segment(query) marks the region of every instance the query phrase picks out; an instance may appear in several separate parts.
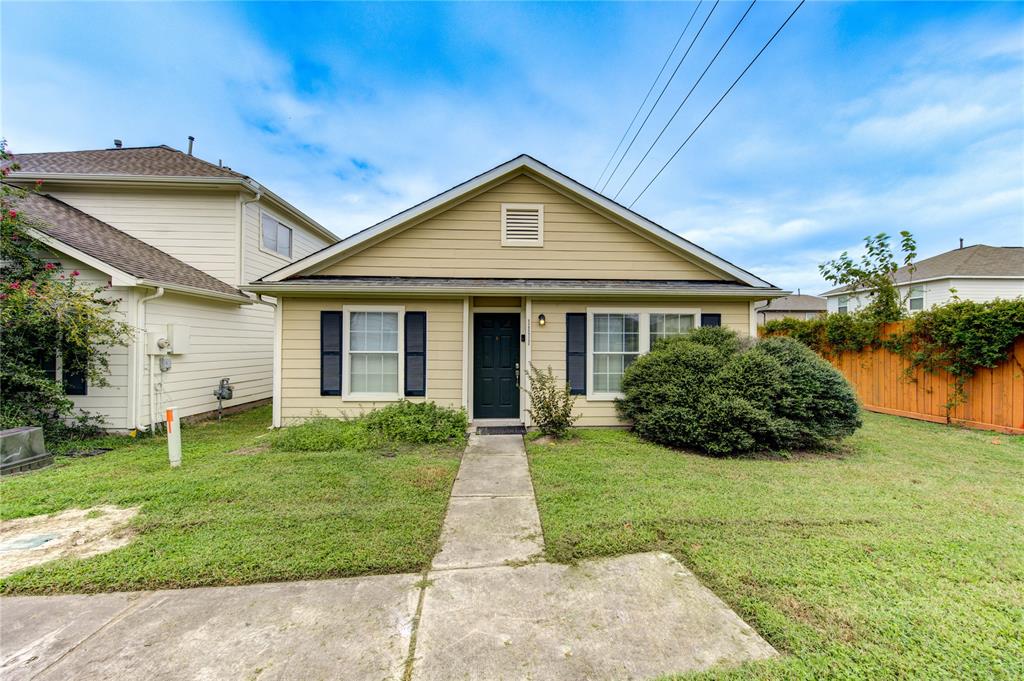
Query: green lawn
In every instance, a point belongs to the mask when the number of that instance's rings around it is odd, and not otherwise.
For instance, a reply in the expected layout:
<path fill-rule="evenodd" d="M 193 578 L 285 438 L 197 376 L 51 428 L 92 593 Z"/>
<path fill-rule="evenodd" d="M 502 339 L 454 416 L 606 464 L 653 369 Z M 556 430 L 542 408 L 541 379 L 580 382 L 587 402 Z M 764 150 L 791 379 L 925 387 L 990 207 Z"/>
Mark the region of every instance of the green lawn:
<path fill-rule="evenodd" d="M 958 429 L 867 413 L 864 426 L 840 456 L 802 456 L 790 460 L 718 459 L 651 446 L 622 431 L 582 431 L 574 443 L 529 445 L 530 463 L 549 557 L 557 562 L 659 549 L 673 553 L 785 655 L 781 659 L 708 675 L 717 678 L 1024 678 L 1024 438 Z"/>
<path fill-rule="evenodd" d="M 0 484 L 0 509 L 5 519 L 102 504 L 142 507 L 135 521 L 138 536 L 126 547 L 90 559 L 57 561 L 18 573 L 0 581 L 0 593 L 85 592 L 232 584 L 424 570 L 438 548 L 440 527 L 459 462 L 459 450 L 435 448 L 403 451 L 392 457 L 369 452 L 286 453 L 267 451 L 269 406 L 215 422 L 183 427 L 183 466 L 171 471 L 163 437 L 133 442 L 126 438 L 107 438 L 119 448 L 96 458 L 59 460 L 53 468 L 4 479 Z"/>

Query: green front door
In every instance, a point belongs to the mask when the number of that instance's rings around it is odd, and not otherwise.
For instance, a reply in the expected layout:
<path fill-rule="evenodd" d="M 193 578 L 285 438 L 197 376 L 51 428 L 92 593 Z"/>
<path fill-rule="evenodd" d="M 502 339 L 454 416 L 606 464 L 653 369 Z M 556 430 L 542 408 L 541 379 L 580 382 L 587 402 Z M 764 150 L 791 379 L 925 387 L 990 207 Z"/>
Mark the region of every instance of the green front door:
<path fill-rule="evenodd" d="M 519 418 L 519 405 L 518 375 L 519 369 L 519 313 L 478 313 L 474 315 L 473 417 L 477 419 L 498 418 Z"/>

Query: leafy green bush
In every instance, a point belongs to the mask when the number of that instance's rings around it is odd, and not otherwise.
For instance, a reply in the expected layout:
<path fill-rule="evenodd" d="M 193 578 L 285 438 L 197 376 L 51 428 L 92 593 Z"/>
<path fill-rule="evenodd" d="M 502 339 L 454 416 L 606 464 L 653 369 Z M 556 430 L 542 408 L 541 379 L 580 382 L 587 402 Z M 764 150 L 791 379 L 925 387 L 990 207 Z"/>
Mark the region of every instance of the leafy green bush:
<path fill-rule="evenodd" d="M 573 414 L 575 399 L 571 392 L 570 386 L 566 383 L 558 384 L 549 365 L 545 371 L 539 370 L 531 364 L 529 368 L 530 387 L 528 393 L 531 405 L 527 410 L 532 420 L 542 434 L 561 439 L 566 436 L 574 423 L 581 417 Z"/>
<path fill-rule="evenodd" d="M 343 449 L 362 450 L 402 445 L 448 444 L 457 445 L 463 443 L 469 422 L 465 412 L 441 407 L 434 402 L 414 403 L 403 400 L 355 419 L 342 419 L 318 416 L 300 424 L 279 430 L 272 439 L 272 448 L 282 451 L 331 451 Z"/>
<path fill-rule="evenodd" d="M 751 345 L 729 330 L 720 327 L 658 343 L 651 352 L 635 360 L 623 376 L 624 397 L 616 402 L 621 415 L 633 421 L 635 432 L 645 439 L 669 446 L 695 448 L 713 454 L 734 454 L 748 452 L 822 448 L 860 427 L 859 409 L 854 393 L 840 373 L 797 341 L 784 338 L 767 339 Z"/>
<path fill-rule="evenodd" d="M 458 442 L 464 438 L 468 427 L 468 418 L 464 410 L 456 410 L 442 407 L 433 402 L 422 402 L 416 403 L 403 400 L 381 409 L 370 412 L 360 420 L 371 439 L 386 443 L 421 444 L 441 444 Z"/>

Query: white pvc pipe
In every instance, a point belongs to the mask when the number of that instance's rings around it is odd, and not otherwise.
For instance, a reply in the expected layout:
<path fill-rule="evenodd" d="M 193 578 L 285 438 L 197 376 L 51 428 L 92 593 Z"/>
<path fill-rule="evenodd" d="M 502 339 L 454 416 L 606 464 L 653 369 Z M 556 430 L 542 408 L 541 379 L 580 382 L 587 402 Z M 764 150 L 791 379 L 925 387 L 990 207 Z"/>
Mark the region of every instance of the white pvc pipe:
<path fill-rule="evenodd" d="M 163 296 L 165 291 L 163 287 L 158 287 L 154 294 L 143 298 L 139 301 L 141 313 L 140 325 L 142 330 L 141 346 L 143 353 L 146 353 L 146 339 L 148 331 L 145 310 L 145 303 Z M 149 421 L 148 428 L 150 432 L 154 432 L 155 428 L 155 418 L 154 387 L 153 380 L 154 364 L 153 366 L 154 357 L 149 354 L 149 370 L 148 383 L 149 405 Z M 136 426 L 141 428 L 141 423 Z"/>

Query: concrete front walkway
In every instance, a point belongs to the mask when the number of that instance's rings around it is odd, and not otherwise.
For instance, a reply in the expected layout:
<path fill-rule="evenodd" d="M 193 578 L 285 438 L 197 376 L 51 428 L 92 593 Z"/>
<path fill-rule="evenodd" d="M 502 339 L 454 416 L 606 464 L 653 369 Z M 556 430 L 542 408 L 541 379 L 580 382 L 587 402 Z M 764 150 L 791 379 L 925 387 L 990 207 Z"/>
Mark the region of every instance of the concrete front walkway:
<path fill-rule="evenodd" d="M 521 436 L 472 436 L 455 482 L 441 537 L 442 547 L 428 573 L 275 584 L 88 596 L 0 598 L 0 677 L 10 680 L 144 678 L 205 679 L 310 679 L 333 678 L 378 680 L 519 679 L 642 679 L 773 657 L 776 651 L 673 557 L 659 552 L 585 561 L 574 567 L 543 562 L 543 539 Z"/>

